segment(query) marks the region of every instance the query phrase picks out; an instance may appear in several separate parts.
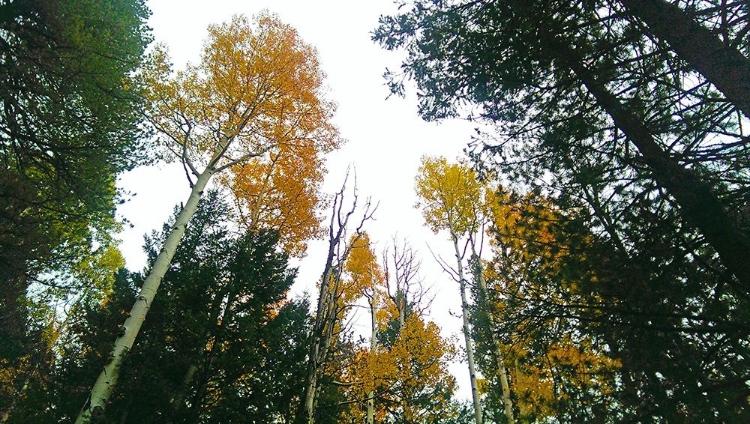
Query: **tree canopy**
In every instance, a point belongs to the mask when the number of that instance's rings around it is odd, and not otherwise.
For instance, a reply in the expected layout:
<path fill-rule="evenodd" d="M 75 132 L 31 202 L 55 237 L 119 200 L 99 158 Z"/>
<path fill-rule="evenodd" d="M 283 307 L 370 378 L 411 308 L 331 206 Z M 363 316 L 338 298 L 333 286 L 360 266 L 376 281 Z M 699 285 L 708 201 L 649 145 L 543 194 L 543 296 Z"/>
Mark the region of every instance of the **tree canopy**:
<path fill-rule="evenodd" d="M 742 257 L 748 245 L 747 199 L 748 182 L 746 121 L 742 97 L 749 91 L 739 83 L 746 76 L 747 44 L 748 9 L 739 2 L 602 1 L 584 2 L 532 1 L 414 1 L 405 3 L 397 14 L 383 17 L 373 38 L 384 47 L 407 52 L 400 71 L 386 73 L 393 92 L 402 93 L 407 79 L 417 84 L 421 115 L 429 120 L 460 116 L 483 123 L 469 150 L 477 170 L 507 187 L 497 201 L 516 211 L 495 216 L 495 232 L 502 242 L 494 260 L 503 265 L 494 297 L 502 307 L 498 322 L 542 328 L 572 319 L 573 334 L 601 342 L 622 365 L 616 412 L 601 412 L 608 417 L 659 417 L 668 421 L 727 419 L 748 413 L 745 386 L 748 376 L 740 370 L 748 345 L 736 337 L 747 332 L 744 322 L 750 270 Z M 684 40 L 689 36 L 713 48 L 685 50 Z M 512 206 L 527 193 L 539 206 Z M 506 344 L 521 329 L 502 325 Z M 720 77 L 732 80 L 739 92 L 729 93 Z M 736 58 L 721 64 L 714 60 L 719 51 Z M 537 241 L 516 245 L 532 233 Z M 514 320 L 505 314 L 522 307 Z M 645 9 L 662 11 L 657 18 Z M 544 224 L 554 217 L 560 224 Z M 576 340 L 582 350 L 585 339 Z"/>
<path fill-rule="evenodd" d="M 345 142 L 334 123 L 336 91 L 327 89 L 322 59 L 298 31 L 267 10 L 208 26 L 198 62 L 174 67 L 165 44 L 150 47 L 149 12 L 143 0 L 13 0 L 0 3 L 0 423 L 118 422 L 189 423 L 265 422 L 318 424 L 347 422 L 388 423 L 750 422 L 750 266 L 750 166 L 750 6 L 746 0 L 403 0 L 370 34 L 384 49 L 400 51 L 401 67 L 385 71 L 386 86 L 397 95 L 415 89 L 420 117 L 431 122 L 459 118 L 475 124 L 464 154 L 451 161 L 426 148 L 414 169 L 414 197 L 392 207 L 421 209 L 424 227 L 434 233 L 427 247 L 442 274 L 423 268 L 411 228 L 403 239 L 370 229 L 379 206 L 346 179 L 338 192 L 325 194 L 326 157 Z M 115 183 L 121 173 L 154 160 L 179 161 L 191 192 L 159 229 L 144 239 L 148 265 L 141 271 L 127 269 L 115 235 L 123 222 L 114 209 L 122 197 Z M 310 279 L 289 265 L 305 258 L 309 247 L 325 249 L 319 263 L 301 262 L 321 277 Z M 314 290 L 291 297 L 296 281 Z M 459 384 L 471 389 L 471 401 L 460 399 Z M 390 164 L 373 163 L 384 176 Z M 386 154 L 409 156 L 408 148 Z"/>

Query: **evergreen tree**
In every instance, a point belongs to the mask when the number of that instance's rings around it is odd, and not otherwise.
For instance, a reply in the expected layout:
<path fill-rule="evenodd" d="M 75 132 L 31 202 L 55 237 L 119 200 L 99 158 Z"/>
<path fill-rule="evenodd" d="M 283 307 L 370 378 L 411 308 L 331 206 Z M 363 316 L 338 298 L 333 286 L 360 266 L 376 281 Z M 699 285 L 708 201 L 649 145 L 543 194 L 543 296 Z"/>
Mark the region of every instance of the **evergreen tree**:
<path fill-rule="evenodd" d="M 309 321 L 307 301 L 286 301 L 286 294 L 295 277 L 295 271 L 288 268 L 286 255 L 278 250 L 278 236 L 270 231 L 237 235 L 231 229 L 229 208 L 217 191 L 206 194 L 163 282 L 163 290 L 152 306 L 143 334 L 121 371 L 123 378 L 107 412 L 107 420 L 126 423 L 203 422 L 246 422 L 249 416 L 260 422 L 270 418 L 289 423 L 301 394 Z M 74 418 L 88 393 L 87 385 L 106 359 L 107 348 L 143 280 L 143 274 L 122 271 L 119 276 L 112 295 L 103 302 L 89 302 L 78 315 L 71 329 L 56 380 L 54 395 L 38 408 L 51 416 L 51 420 L 68 420 Z M 172 228 L 168 223 L 162 231 L 147 238 L 146 248 L 151 262 L 155 259 L 155 248 Z"/>
<path fill-rule="evenodd" d="M 536 288 L 515 309 L 536 329 L 558 316 L 574 321 L 577 335 L 592 337 L 622 363 L 618 409 L 623 415 L 610 418 L 701 422 L 742 420 L 748 412 L 747 323 L 750 270 L 742 256 L 748 249 L 748 146 L 737 99 L 725 97 L 677 48 L 649 35 L 639 20 L 619 2 L 540 1 L 474 2 L 413 1 L 397 15 L 383 18 L 374 38 L 388 48 L 405 48 L 407 55 L 400 73 L 390 73 L 392 89 L 402 91 L 402 78 L 413 78 L 420 90 L 420 113 L 429 120 L 465 114 L 494 128 L 475 139 L 474 162 L 486 175 L 512 182 L 513 191 L 541 194 L 561 210 L 568 211 L 582 230 L 572 244 L 556 242 L 555 250 L 575 249 L 565 267 L 552 272 L 528 258 L 516 285 Z M 747 52 L 747 9 L 736 3 L 696 2 L 691 15 L 699 24 L 719 27 L 725 42 L 740 52 Z M 579 284 L 578 303 L 565 301 L 572 283 Z M 674 13 L 666 21 L 685 17 Z"/>

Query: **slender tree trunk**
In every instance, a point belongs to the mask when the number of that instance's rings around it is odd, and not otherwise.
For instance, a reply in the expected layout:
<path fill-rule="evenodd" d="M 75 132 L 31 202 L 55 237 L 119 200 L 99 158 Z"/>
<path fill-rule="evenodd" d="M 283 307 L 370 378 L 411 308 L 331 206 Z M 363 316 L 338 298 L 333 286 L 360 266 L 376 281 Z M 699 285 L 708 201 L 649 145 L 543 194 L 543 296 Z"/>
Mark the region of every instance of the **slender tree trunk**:
<path fill-rule="evenodd" d="M 403 329 L 405 325 L 406 303 L 406 295 L 404 294 L 401 299 L 399 304 L 397 305 L 399 313 L 399 333 L 404 330 Z"/>
<path fill-rule="evenodd" d="M 294 422 L 313 424 L 318 386 L 318 377 L 320 370 L 327 355 L 327 348 L 330 343 L 331 328 L 334 324 L 331 320 L 331 314 L 335 312 L 335 297 L 336 287 L 331 286 L 335 283 L 331 281 L 334 250 L 331 246 L 322 279 L 312 337 L 311 347 L 308 356 L 308 368 L 303 398 L 300 409 Z"/>
<path fill-rule="evenodd" d="M 681 8 L 664 0 L 620 0 L 632 14 L 644 22 L 653 35 L 667 42 L 681 58 L 688 62 L 731 101 L 746 117 L 750 117 L 750 60 L 739 51 L 725 44 L 709 30 L 694 20 Z"/>
<path fill-rule="evenodd" d="M 471 336 L 471 330 L 468 315 L 468 303 L 466 293 L 466 281 L 464 276 L 462 260 L 458 245 L 458 241 L 456 237 L 452 235 L 457 263 L 457 268 L 459 279 L 462 311 L 463 331 L 465 339 L 468 367 L 469 367 L 470 379 L 475 420 L 476 424 L 481 424 L 483 420 L 476 375 L 476 368 L 474 358 L 473 346 Z"/>
<path fill-rule="evenodd" d="M 301 407 L 294 422 L 314 424 L 314 410 L 317 385 L 317 379 L 320 366 L 319 359 L 322 353 L 325 330 L 326 312 L 329 308 L 329 282 L 327 278 L 328 273 L 325 272 L 322 280 L 313 330 L 310 350 L 308 356 L 308 367 L 307 374 Z"/>
<path fill-rule="evenodd" d="M 486 282 L 484 278 L 479 257 L 473 251 L 474 255 L 472 259 L 474 262 L 474 274 L 479 284 L 482 305 L 480 306 L 485 309 L 489 326 L 489 331 L 491 338 L 492 348 L 500 380 L 505 415 L 508 423 L 514 424 L 514 417 L 512 401 L 510 397 L 510 391 L 507 374 L 507 371 L 501 349 L 501 345 L 495 332 L 496 325 L 495 318 L 491 310 L 491 306 L 489 302 L 488 291 Z"/>
<path fill-rule="evenodd" d="M 308 375 L 304 392 L 304 399 L 302 403 L 302 407 L 297 415 L 295 422 L 300 423 L 314 424 L 314 405 L 315 393 L 317 386 L 317 365 L 311 360 L 308 364 Z"/>
<path fill-rule="evenodd" d="M 341 250 L 340 245 L 342 238 L 345 235 L 350 216 L 356 211 L 357 203 L 357 194 L 355 189 L 351 208 L 348 212 L 343 209 L 343 202 L 346 185 L 346 179 L 340 191 L 334 196 L 331 218 L 329 228 L 329 242 L 326 262 L 321 280 L 316 316 L 311 333 L 311 339 L 308 357 L 308 366 L 303 395 L 295 419 L 295 423 L 301 423 L 313 424 L 320 386 L 318 381 L 327 358 L 333 337 L 339 312 L 338 299 L 340 295 L 341 267 L 348 255 L 348 246 Z M 371 219 L 370 202 L 368 198 L 362 219 L 357 230 L 358 235 L 365 221 Z"/>
<path fill-rule="evenodd" d="M 377 331 L 374 299 L 370 299 L 369 303 L 371 315 L 371 330 L 370 349 L 371 355 L 375 353 L 377 341 Z M 373 389 L 368 393 L 367 406 L 367 424 L 374 424 L 374 380 L 373 382 Z"/>
<path fill-rule="evenodd" d="M 189 365 L 187 370 L 184 376 L 180 387 L 170 402 L 172 410 L 173 415 L 175 415 L 179 412 L 181 408 L 196 372 L 197 372 L 198 368 L 197 364 L 194 362 Z"/>
<path fill-rule="evenodd" d="M 103 415 L 110 397 L 116 385 L 121 365 L 126 355 L 132 347 L 149 309 L 154 299 L 158 288 L 167 270 L 181 239 L 184 235 L 187 224 L 196 211 L 199 201 L 208 182 L 213 174 L 213 169 L 208 167 L 198 178 L 184 207 L 178 216 L 174 225 L 153 265 L 149 274 L 143 284 L 127 319 L 121 328 L 120 335 L 116 340 L 112 351 L 91 392 L 89 399 L 77 418 L 76 424 L 81 424 L 100 419 Z"/>

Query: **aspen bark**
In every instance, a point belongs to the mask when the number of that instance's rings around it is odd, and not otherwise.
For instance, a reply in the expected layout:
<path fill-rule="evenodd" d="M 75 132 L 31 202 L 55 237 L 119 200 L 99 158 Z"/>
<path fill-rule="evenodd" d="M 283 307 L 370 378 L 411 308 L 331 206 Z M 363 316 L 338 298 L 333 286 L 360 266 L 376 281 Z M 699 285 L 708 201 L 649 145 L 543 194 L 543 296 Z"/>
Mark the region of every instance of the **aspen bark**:
<path fill-rule="evenodd" d="M 377 341 L 376 335 L 377 336 L 376 314 L 375 308 L 374 299 L 370 299 L 369 302 L 371 317 L 371 329 L 370 350 L 372 356 L 375 352 Z M 367 405 L 367 424 L 374 424 L 374 387 L 368 394 Z"/>
<path fill-rule="evenodd" d="M 510 396 L 510 391 L 507 374 L 507 370 L 505 365 L 500 343 L 494 331 L 496 324 L 492 312 L 488 310 L 487 315 L 490 332 L 492 347 L 500 380 L 505 415 L 508 423 L 513 424 L 514 418 L 512 402 Z M 487 285 L 483 275 L 481 265 L 475 252 L 473 260 L 477 262 L 474 265 L 474 273 L 476 278 L 479 283 L 482 306 L 488 309 L 490 309 Z"/>
<path fill-rule="evenodd" d="M 308 368 L 304 393 L 304 399 L 302 403 L 295 422 L 313 424 L 314 418 L 316 399 L 319 388 L 317 382 L 321 367 L 327 355 L 327 349 L 329 345 L 333 327 L 335 319 L 335 311 L 336 281 L 332 281 L 335 251 L 337 244 L 340 240 L 340 234 L 336 237 L 332 237 L 329 241 L 329 250 L 325 268 L 322 277 L 321 286 L 312 336 L 313 340 L 311 346 L 308 361 Z"/>
<path fill-rule="evenodd" d="M 466 282 L 463 270 L 462 258 L 459 250 L 457 237 L 453 236 L 453 242 L 457 264 L 457 268 L 459 280 L 461 300 L 463 330 L 465 341 L 468 365 L 469 369 L 472 398 L 474 409 L 474 415 L 476 424 L 480 424 L 483 422 L 482 411 L 479 395 L 476 373 L 476 368 L 474 359 L 473 346 L 471 338 L 471 330 L 468 315 L 468 305 L 466 293 Z"/>
<path fill-rule="evenodd" d="M 185 232 L 187 224 L 196 211 L 202 194 L 214 171 L 209 166 L 198 178 L 184 207 L 178 216 L 148 276 L 142 286 L 127 319 L 121 328 L 119 337 L 115 340 L 114 347 L 109 356 L 108 361 L 99 375 L 93 387 L 88 401 L 77 417 L 76 424 L 83 424 L 102 417 L 110 397 L 116 385 L 121 365 L 125 357 L 133 345 L 157 292 L 161 282 L 169 267 L 170 263 Z"/>

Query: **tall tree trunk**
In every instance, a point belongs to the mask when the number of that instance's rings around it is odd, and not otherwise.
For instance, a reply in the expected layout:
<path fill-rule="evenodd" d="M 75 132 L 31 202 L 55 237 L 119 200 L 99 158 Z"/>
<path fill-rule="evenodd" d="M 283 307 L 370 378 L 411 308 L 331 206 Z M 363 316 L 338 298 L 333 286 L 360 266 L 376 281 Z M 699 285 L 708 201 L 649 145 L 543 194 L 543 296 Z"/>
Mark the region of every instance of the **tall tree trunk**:
<path fill-rule="evenodd" d="M 371 299 L 368 299 L 370 308 L 371 318 L 371 330 L 370 349 L 371 355 L 375 353 L 377 342 L 377 326 L 376 321 L 375 298 Z M 367 424 L 374 424 L 374 380 L 373 382 L 373 389 L 368 393 L 367 406 Z"/>
<path fill-rule="evenodd" d="M 231 318 L 231 307 L 237 297 L 237 291 L 230 288 L 219 293 L 215 296 L 210 315 L 211 328 L 206 330 L 197 353 L 193 358 L 186 371 L 180 386 L 175 392 L 170 402 L 172 417 L 166 424 L 171 424 L 180 413 L 199 367 L 204 358 L 208 359 L 204 367 L 201 380 L 196 384 L 197 388 L 191 410 L 192 415 L 197 417 L 200 413 L 200 409 L 210 375 L 213 356 L 213 347 L 221 344 L 223 340 L 222 333 Z"/>
<path fill-rule="evenodd" d="M 725 44 L 714 34 L 692 18 L 681 8 L 664 0 L 620 0 L 632 14 L 644 22 L 653 35 L 667 42 L 681 58 L 688 62 L 731 101 L 745 116 L 750 118 L 750 60 L 739 51 Z"/>
<path fill-rule="evenodd" d="M 333 261 L 335 254 L 334 246 L 329 246 L 329 253 L 325 269 L 322 277 L 321 286 L 316 314 L 316 319 L 313 326 L 311 347 L 308 356 L 308 367 L 302 403 L 295 422 L 313 424 L 315 412 L 316 400 L 319 391 L 318 378 L 325 361 L 333 332 L 333 328 L 335 324 L 336 308 L 335 302 L 338 283 L 333 275 Z"/>
<path fill-rule="evenodd" d="M 303 400 L 300 406 L 295 422 L 300 423 L 314 424 L 314 419 L 315 399 L 317 391 L 317 382 L 319 370 L 322 365 L 319 358 L 323 357 L 324 343 L 326 331 L 327 312 L 330 308 L 330 304 L 332 296 L 329 297 L 329 283 L 328 272 L 324 272 L 318 302 L 315 321 L 313 325 L 311 346 L 308 355 L 308 366 L 307 373 L 303 395 Z"/>
<path fill-rule="evenodd" d="M 197 359 L 188 366 L 180 386 L 174 395 L 170 403 L 172 410 L 172 415 L 176 416 L 180 411 L 187 395 L 194 377 L 198 369 Z M 171 419 L 169 423 L 174 422 Z"/>
<path fill-rule="evenodd" d="M 514 417 L 512 401 L 510 397 L 510 391 L 507 374 L 507 371 L 501 349 L 501 345 L 495 332 L 496 324 L 495 318 L 491 310 L 491 305 L 489 301 L 487 285 L 483 273 L 479 257 L 474 250 L 474 246 L 472 244 L 473 255 L 472 259 L 473 265 L 473 273 L 479 284 L 481 303 L 480 307 L 484 308 L 487 316 L 493 354 L 496 363 L 497 371 L 499 375 L 502 393 L 502 398 L 506 419 L 509 424 L 514 424 Z"/>
<path fill-rule="evenodd" d="M 77 417 L 76 424 L 82 424 L 102 418 L 108 402 L 116 384 L 122 362 L 134 343 L 136 337 L 143 323 L 161 282 L 168 269 L 177 247 L 185 232 L 187 224 L 196 211 L 200 199 L 207 184 L 214 173 L 213 168 L 208 167 L 199 176 L 184 207 L 178 216 L 175 223 L 140 290 L 135 302 L 123 326 L 105 365 L 97 379 L 86 404 Z"/>
<path fill-rule="evenodd" d="M 338 300 L 341 293 L 341 268 L 349 253 L 350 246 L 341 247 L 341 242 L 346 233 L 350 217 L 357 210 L 358 197 L 355 185 L 351 208 L 347 211 L 343 209 L 344 194 L 347 180 L 345 179 L 341 189 L 334 197 L 329 227 L 329 242 L 326 263 L 322 275 L 315 319 L 311 333 L 310 349 L 308 355 L 308 366 L 303 395 L 295 419 L 296 424 L 313 424 L 320 386 L 318 382 L 330 348 L 334 333 L 334 329 L 339 316 Z M 370 199 L 365 204 L 364 214 L 355 232 L 361 234 L 363 223 L 373 217 L 370 210 Z"/>
<path fill-rule="evenodd" d="M 471 336 L 471 330 L 468 315 L 468 303 L 466 293 L 466 282 L 463 270 L 462 257 L 458 245 L 458 241 L 456 237 L 452 236 L 456 256 L 460 290 L 462 312 L 463 334 L 464 332 L 467 359 L 469 370 L 475 420 L 476 424 L 481 424 L 483 420 L 482 415 L 482 410 L 479 395 L 476 373 L 476 368 L 474 358 L 473 346 Z"/>
<path fill-rule="evenodd" d="M 686 220 L 702 232 L 707 242 L 715 249 L 724 265 L 740 282 L 746 291 L 750 292 L 750 267 L 746 259 L 747 254 L 750 250 L 750 239 L 729 216 L 711 187 L 691 170 L 684 167 L 658 144 L 649 130 L 639 118 L 625 107 L 613 93 L 595 77 L 594 72 L 585 68 L 579 54 L 566 43 L 554 43 L 548 50 L 558 63 L 572 70 L 598 103 L 610 116 L 616 125 L 636 147 L 652 173 L 655 181 L 666 189 L 679 205 Z"/>

